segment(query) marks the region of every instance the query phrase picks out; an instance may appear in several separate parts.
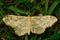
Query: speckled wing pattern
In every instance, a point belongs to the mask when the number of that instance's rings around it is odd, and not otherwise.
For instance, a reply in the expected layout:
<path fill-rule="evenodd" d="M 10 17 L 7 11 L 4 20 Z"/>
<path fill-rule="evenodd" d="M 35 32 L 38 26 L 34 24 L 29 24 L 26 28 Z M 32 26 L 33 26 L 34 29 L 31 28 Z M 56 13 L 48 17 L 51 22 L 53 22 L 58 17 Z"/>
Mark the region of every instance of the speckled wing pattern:
<path fill-rule="evenodd" d="M 26 33 L 30 34 L 30 32 L 37 34 L 40 34 L 44 32 L 47 27 L 51 27 L 57 20 L 57 18 L 53 16 L 41 16 L 43 17 L 37 16 L 31 16 L 33 17 L 27 16 L 29 17 L 25 16 L 20 16 L 12 15 L 8 15 L 4 17 L 3 16 L 3 21 L 4 21 L 6 25 L 11 26 L 14 30 L 16 35 L 17 34 L 19 36 L 25 35 Z"/>
<path fill-rule="evenodd" d="M 53 16 L 44 16 L 40 17 L 38 16 L 34 16 L 33 18 L 32 16 L 31 23 L 31 27 L 32 25 L 31 30 L 32 33 L 40 34 L 44 32 L 46 28 L 51 27 L 52 27 L 52 26 L 56 21 L 57 23 L 57 18 Z"/>
<path fill-rule="evenodd" d="M 25 34 L 29 32 L 30 28 L 29 29 L 28 25 L 27 21 L 28 23 L 28 18 L 24 16 L 18 16 L 12 15 L 8 15 L 4 17 L 3 20 L 6 24 L 6 25 L 10 26 L 14 29 L 16 34 L 19 36 L 25 35 Z"/>

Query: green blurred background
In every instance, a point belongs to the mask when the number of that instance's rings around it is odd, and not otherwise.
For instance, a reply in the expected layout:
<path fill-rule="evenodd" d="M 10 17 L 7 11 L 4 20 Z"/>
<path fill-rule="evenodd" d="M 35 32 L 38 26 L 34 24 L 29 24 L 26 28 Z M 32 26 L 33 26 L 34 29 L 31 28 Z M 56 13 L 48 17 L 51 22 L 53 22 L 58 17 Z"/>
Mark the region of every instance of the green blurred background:
<path fill-rule="evenodd" d="M 59 37 L 60 39 L 60 0 L 0 0 L 0 40 L 60 40 Z M 10 14 L 15 15 L 26 16 L 30 15 L 31 16 L 38 16 L 40 14 L 47 15 L 51 15 L 56 16 L 58 20 L 51 28 L 47 28 L 45 32 L 41 34 L 37 35 L 37 34 L 30 33 L 32 34 L 28 35 L 27 34 L 23 36 L 20 36 L 20 37 L 15 34 L 13 29 L 10 27 L 9 27 L 6 25 L 5 24 L 2 20 L 3 17 L 9 14 L 10 16 Z"/>

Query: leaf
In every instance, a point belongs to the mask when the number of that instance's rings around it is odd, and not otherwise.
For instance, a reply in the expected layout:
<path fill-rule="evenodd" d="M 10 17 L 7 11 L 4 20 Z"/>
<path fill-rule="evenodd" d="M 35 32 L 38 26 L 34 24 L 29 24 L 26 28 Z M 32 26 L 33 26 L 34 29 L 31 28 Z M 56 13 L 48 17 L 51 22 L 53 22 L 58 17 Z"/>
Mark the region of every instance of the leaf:
<path fill-rule="evenodd" d="M 47 13 L 48 11 L 48 1 L 50 0 L 45 0 L 45 4 L 44 8 L 45 6 L 44 15 L 45 15 L 49 14 Z"/>
<path fill-rule="evenodd" d="M 5 6 L 4 8 L 11 10 L 20 14 L 26 14 L 26 15 L 30 14 L 30 12 L 22 10 L 14 6 Z"/>
<path fill-rule="evenodd" d="M 55 13 L 58 19 L 60 20 L 60 5 L 58 8 L 57 6 Z"/>
<path fill-rule="evenodd" d="M 26 34 L 25 39 L 26 40 L 28 40 L 28 34 Z"/>
<path fill-rule="evenodd" d="M 53 4 L 51 6 L 48 11 L 48 15 L 50 15 L 53 11 L 60 1 L 60 0 L 55 0 Z"/>
<path fill-rule="evenodd" d="M 60 37 L 60 29 L 59 31 L 49 38 L 47 39 L 50 40 L 54 40 Z"/>

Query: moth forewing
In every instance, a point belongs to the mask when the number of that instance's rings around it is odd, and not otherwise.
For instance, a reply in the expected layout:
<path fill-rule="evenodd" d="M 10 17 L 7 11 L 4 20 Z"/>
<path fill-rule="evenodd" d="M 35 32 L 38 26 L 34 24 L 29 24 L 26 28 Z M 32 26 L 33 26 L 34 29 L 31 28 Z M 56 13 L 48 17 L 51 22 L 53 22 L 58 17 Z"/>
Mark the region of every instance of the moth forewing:
<path fill-rule="evenodd" d="M 43 16 L 42 18 L 41 16 L 41 20 L 44 21 L 40 23 L 44 23 L 43 22 L 45 23 L 41 26 L 48 28 L 46 27 L 52 27 L 52 26 L 56 21 L 57 23 L 57 18 L 53 16 Z"/>
<path fill-rule="evenodd" d="M 40 16 L 36 17 L 33 17 L 33 18 L 36 22 L 37 23 L 41 26 L 44 27 L 51 27 L 56 21 L 57 23 L 57 18 L 53 16 L 45 16 L 39 17 Z"/>
<path fill-rule="evenodd" d="M 12 26 L 14 28 L 25 19 L 27 19 L 25 17 L 12 15 L 8 15 L 4 17 L 3 20 L 6 24 L 7 25 Z M 20 21 L 19 22 L 19 20 L 20 20 Z"/>

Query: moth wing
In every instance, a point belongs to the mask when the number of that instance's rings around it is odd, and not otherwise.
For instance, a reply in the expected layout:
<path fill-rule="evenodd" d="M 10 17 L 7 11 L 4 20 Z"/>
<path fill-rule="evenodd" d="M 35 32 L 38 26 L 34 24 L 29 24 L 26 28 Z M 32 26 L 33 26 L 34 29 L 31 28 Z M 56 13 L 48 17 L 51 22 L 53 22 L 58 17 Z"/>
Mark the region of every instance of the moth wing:
<path fill-rule="evenodd" d="M 32 25 L 31 30 L 32 33 L 40 34 L 44 32 L 47 27 L 51 27 L 57 20 L 57 18 L 53 16 L 44 16 L 40 17 L 38 16 L 34 16 L 36 17 L 32 17 L 31 20 L 31 27 Z"/>
<path fill-rule="evenodd" d="M 5 23 L 7 25 L 12 27 L 17 35 L 20 36 L 24 35 L 28 32 L 29 28 L 27 25 L 28 24 L 27 21 L 27 17 L 23 16 L 19 16 L 11 15 L 7 15 L 9 16 L 5 16 L 3 19 L 3 20 Z"/>
<path fill-rule="evenodd" d="M 45 30 L 46 29 L 40 26 L 33 20 L 32 22 L 31 20 L 31 32 L 33 33 L 40 34 L 44 32 Z"/>

